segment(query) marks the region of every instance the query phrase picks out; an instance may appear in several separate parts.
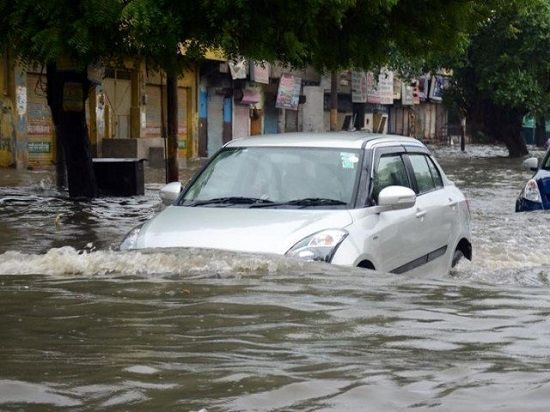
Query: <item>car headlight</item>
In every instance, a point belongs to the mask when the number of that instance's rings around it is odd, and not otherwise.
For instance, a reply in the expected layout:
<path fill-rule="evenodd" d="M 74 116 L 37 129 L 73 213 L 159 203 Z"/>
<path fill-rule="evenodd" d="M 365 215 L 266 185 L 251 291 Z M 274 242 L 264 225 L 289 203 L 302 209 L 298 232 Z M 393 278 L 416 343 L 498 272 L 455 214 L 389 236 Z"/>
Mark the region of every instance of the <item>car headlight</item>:
<path fill-rule="evenodd" d="M 541 196 L 537 183 L 534 179 L 530 179 L 523 190 L 521 196 L 527 200 L 538 203 L 542 202 Z"/>
<path fill-rule="evenodd" d="M 318 261 L 331 262 L 332 259 L 337 249 L 348 234 L 345 230 L 333 229 L 331 230 L 324 230 L 307 237 L 295 244 L 290 250 L 286 252 L 287 256 L 295 257 L 309 261 Z"/>
<path fill-rule="evenodd" d="M 136 247 L 138 237 L 143 224 L 142 224 L 135 227 L 131 230 L 130 230 L 121 243 L 119 247 L 119 250 L 123 251 L 133 249 L 137 248 Z"/>

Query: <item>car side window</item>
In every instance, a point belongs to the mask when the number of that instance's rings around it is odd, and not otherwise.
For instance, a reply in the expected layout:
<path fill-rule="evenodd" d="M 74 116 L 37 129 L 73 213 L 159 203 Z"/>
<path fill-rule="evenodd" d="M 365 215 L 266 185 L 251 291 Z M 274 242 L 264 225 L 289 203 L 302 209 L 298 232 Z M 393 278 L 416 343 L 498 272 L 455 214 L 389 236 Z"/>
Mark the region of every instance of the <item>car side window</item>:
<path fill-rule="evenodd" d="M 380 157 L 379 161 L 374 173 L 373 184 L 373 199 L 378 203 L 378 196 L 381 190 L 388 186 L 396 185 L 399 186 L 411 187 L 402 156 L 393 154 L 395 155 L 385 155 Z"/>
<path fill-rule="evenodd" d="M 444 187 L 441 175 L 434 162 L 431 157 L 427 156 L 426 159 L 428 163 L 433 180 L 435 184 L 436 188 L 440 188 Z"/>
<path fill-rule="evenodd" d="M 409 157 L 417 185 L 417 194 L 422 194 L 434 190 L 436 187 L 426 156 L 422 154 L 410 154 Z"/>

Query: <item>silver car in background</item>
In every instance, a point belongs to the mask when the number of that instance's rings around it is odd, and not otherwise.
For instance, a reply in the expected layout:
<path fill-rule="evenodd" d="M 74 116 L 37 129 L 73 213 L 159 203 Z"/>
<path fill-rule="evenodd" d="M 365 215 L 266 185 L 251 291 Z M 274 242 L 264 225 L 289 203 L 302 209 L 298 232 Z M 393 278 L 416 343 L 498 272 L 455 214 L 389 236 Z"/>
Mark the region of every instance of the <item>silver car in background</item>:
<path fill-rule="evenodd" d="M 182 191 L 180 183 L 171 183 L 161 190 L 161 197 L 169 206 L 149 221 L 131 231 L 121 244 L 121 249 L 190 247 L 285 255 L 311 261 L 324 261 L 339 265 L 354 266 L 396 273 L 413 272 L 448 273 L 461 257 L 472 258 L 469 207 L 462 193 L 447 177 L 422 143 L 413 138 L 357 132 L 316 134 L 301 133 L 269 135 L 232 141 L 222 148 Z"/>

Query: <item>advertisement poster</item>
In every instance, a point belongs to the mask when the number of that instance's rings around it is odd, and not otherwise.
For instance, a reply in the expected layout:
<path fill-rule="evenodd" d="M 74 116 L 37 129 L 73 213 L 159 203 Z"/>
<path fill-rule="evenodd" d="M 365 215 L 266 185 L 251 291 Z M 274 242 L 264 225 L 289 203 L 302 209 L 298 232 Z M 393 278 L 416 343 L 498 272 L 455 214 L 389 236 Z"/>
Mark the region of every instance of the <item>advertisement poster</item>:
<path fill-rule="evenodd" d="M 394 98 L 394 88 L 393 90 L 394 82 L 394 74 L 392 71 L 384 70 L 379 74 L 378 80 L 378 84 L 377 88 L 380 101 L 379 104 L 386 105 L 392 105 Z"/>
<path fill-rule="evenodd" d="M 393 86 L 394 94 L 393 96 L 394 100 L 399 100 L 401 99 L 402 89 L 402 81 L 398 77 L 394 75 L 394 82 Z"/>
<path fill-rule="evenodd" d="M 447 80 L 445 77 L 437 75 L 438 76 L 432 76 L 431 80 L 431 84 L 429 96 L 430 99 L 435 102 L 442 102 L 443 98 L 444 91 L 447 85 Z"/>
<path fill-rule="evenodd" d="M 278 94 L 277 92 L 276 108 L 284 109 L 297 110 L 299 102 L 299 97 L 301 89 L 301 78 L 288 74 L 282 74 L 279 83 Z"/>
<path fill-rule="evenodd" d="M 247 77 L 248 69 L 248 65 L 246 60 L 244 59 L 237 59 L 239 60 L 230 61 L 228 62 L 230 70 L 231 75 L 233 80 L 240 79 L 246 79 Z"/>
<path fill-rule="evenodd" d="M 414 96 L 413 98 L 414 87 L 404 82 L 402 82 L 402 93 L 401 91 L 402 97 L 402 105 L 405 106 L 412 106 L 414 103 Z"/>
<path fill-rule="evenodd" d="M 373 72 L 367 72 L 367 102 L 373 104 L 380 104 L 380 96 L 378 92 L 377 84 L 377 80 Z"/>
<path fill-rule="evenodd" d="M 351 76 L 352 89 L 351 90 L 352 99 L 352 103 L 367 103 L 367 76 L 365 72 L 361 71 L 352 71 Z"/>
<path fill-rule="evenodd" d="M 270 69 L 269 63 L 263 62 L 254 62 L 251 66 L 250 73 L 251 80 L 258 83 L 269 84 L 269 67 Z"/>
<path fill-rule="evenodd" d="M 17 114 L 21 117 L 25 115 L 27 110 L 27 88 L 24 86 L 17 86 L 16 91 L 16 102 Z"/>
<path fill-rule="evenodd" d="M 422 101 L 427 100 L 428 96 L 429 82 L 429 75 L 421 76 L 418 80 L 418 96 L 421 102 Z"/>

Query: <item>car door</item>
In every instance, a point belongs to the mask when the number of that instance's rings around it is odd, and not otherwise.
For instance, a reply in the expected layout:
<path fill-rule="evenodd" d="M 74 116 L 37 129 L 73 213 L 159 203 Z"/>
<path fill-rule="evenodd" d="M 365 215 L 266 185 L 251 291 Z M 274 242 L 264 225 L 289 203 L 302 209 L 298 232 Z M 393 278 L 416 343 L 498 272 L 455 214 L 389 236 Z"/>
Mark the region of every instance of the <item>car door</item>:
<path fill-rule="evenodd" d="M 424 249 L 417 241 L 417 236 L 423 224 L 416 216 L 415 207 L 399 210 L 382 212 L 375 216 L 372 234 L 368 240 L 368 246 L 376 260 L 376 269 L 383 271 L 402 273 L 406 270 L 408 264 L 424 254 Z M 370 204 L 377 204 L 377 197 L 381 190 L 388 186 L 397 185 L 413 188 L 412 183 L 403 158 L 406 151 L 400 146 L 389 148 L 374 149 L 370 197 Z"/>
<path fill-rule="evenodd" d="M 439 171 L 427 153 L 409 153 L 406 159 L 412 173 L 414 188 L 417 195 L 416 208 L 416 216 L 422 225 L 421 229 L 418 234 L 418 239 L 427 254 L 426 263 L 432 261 L 445 255 L 450 245 L 450 238 L 456 230 L 457 199 L 452 199 L 445 189 Z"/>

